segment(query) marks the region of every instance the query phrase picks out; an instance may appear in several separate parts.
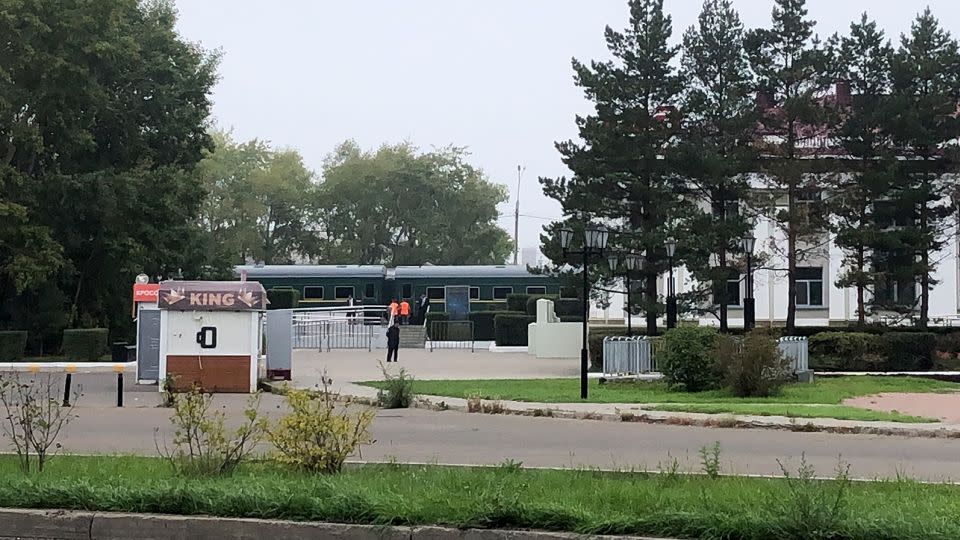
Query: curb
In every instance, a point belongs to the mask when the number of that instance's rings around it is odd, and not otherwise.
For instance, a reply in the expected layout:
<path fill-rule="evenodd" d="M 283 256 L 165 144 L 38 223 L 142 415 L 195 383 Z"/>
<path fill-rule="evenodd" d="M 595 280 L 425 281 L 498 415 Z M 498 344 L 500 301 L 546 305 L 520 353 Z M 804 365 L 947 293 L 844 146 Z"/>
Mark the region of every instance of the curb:
<path fill-rule="evenodd" d="M 960 439 L 960 425 L 952 426 L 925 427 L 917 424 L 906 424 L 902 426 L 854 424 L 836 425 L 817 423 L 810 419 L 792 419 L 785 417 L 755 417 L 740 418 L 731 414 L 673 413 L 666 411 L 622 411 L 617 409 L 615 413 L 583 412 L 562 409 L 564 404 L 544 404 L 540 407 L 520 407 L 494 400 L 479 400 L 473 401 L 450 397 L 417 395 L 410 408 L 468 413 L 601 421 L 735 429 L 762 429 L 793 432 L 891 436 L 919 438 Z M 375 397 L 340 394 L 340 400 L 344 402 L 377 407 L 379 403 Z M 263 383 L 269 392 L 280 393 L 269 383 Z"/>
<path fill-rule="evenodd" d="M 460 529 L 430 526 L 415 527 L 401 526 L 351 525 L 345 524 L 170 515 L 96 512 L 60 510 L 0 509 L 0 521 L 4 526 L 0 534 L 5 538 L 56 540 L 126 540 L 133 538 L 156 540 L 194 538 L 282 538 L 286 540 L 303 540 L 321 538 L 334 538 L 344 540 L 365 540 L 371 538 L 394 540 L 427 540 L 456 538 L 474 540 L 570 540 L 586 538 L 606 539 L 625 538 L 636 540 L 658 540 L 650 537 L 602 536 L 588 536 L 565 533 L 533 531 L 482 529 Z"/>

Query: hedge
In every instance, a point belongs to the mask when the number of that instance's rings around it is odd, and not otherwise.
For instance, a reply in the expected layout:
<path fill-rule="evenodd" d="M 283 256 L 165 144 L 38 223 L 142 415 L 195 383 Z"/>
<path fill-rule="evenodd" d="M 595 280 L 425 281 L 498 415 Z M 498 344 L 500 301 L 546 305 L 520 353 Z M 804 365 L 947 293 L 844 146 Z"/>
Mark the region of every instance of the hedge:
<path fill-rule="evenodd" d="M 530 295 L 518 293 L 508 294 L 506 298 L 507 311 L 512 312 L 518 312 L 525 313 L 527 308 L 527 302 L 530 296 Z"/>
<path fill-rule="evenodd" d="M 881 353 L 885 360 L 885 368 L 889 371 L 924 371 L 933 368 L 937 338 L 936 334 L 929 332 L 889 332 L 880 336 L 879 344 Z"/>
<path fill-rule="evenodd" d="M 98 361 L 107 351 L 107 344 L 108 330 L 105 328 L 92 328 L 90 329 L 68 329 L 63 331 L 63 342 L 62 346 L 64 354 L 68 360 L 79 361 Z"/>
<path fill-rule="evenodd" d="M 577 299 L 563 299 L 559 298 L 555 295 L 530 295 L 526 303 L 525 310 L 528 315 L 536 316 L 536 307 L 538 299 L 547 299 L 554 302 L 554 312 L 559 317 L 582 317 L 582 303 Z"/>
<path fill-rule="evenodd" d="M 494 319 L 494 331 L 496 344 L 500 346 L 528 346 L 528 324 L 536 322 L 536 318 L 528 315 L 524 312 L 507 312 L 498 312 Z"/>
<path fill-rule="evenodd" d="M 293 289 L 277 288 L 267 290 L 268 301 L 269 299 L 268 309 L 272 310 L 279 309 L 293 309 L 298 307 L 299 303 L 299 291 Z"/>
<path fill-rule="evenodd" d="M 468 318 L 474 325 L 474 339 L 480 341 L 493 341 L 495 338 L 495 319 L 498 314 L 505 313 L 501 311 L 480 311 L 469 313 Z"/>
<path fill-rule="evenodd" d="M 426 331 L 427 337 L 432 340 L 432 336 L 430 335 L 432 323 L 436 321 L 449 321 L 449 314 L 444 312 L 434 312 L 428 311 L 425 317 Z"/>
<path fill-rule="evenodd" d="M 28 335 L 26 331 L 0 331 L 0 361 L 5 362 L 13 362 L 21 360 L 23 357 Z"/>
<path fill-rule="evenodd" d="M 897 331 L 880 334 L 864 332 L 840 332 L 832 331 L 812 335 L 809 339 L 811 369 L 826 371 L 922 371 L 931 369 L 934 365 L 939 337 L 931 332 L 907 331 Z"/>

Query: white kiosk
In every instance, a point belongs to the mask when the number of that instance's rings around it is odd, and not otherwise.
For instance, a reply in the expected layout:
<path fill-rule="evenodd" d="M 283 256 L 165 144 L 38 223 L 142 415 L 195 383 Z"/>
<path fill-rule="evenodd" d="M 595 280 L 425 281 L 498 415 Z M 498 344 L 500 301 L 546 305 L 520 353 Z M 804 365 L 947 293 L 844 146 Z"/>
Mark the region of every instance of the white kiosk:
<path fill-rule="evenodd" d="M 176 390 L 187 390 L 196 385 L 208 392 L 252 393 L 257 390 L 258 364 L 262 339 L 262 319 L 267 303 L 266 291 L 258 282 L 221 282 L 173 281 L 160 284 L 158 303 L 160 314 L 160 379 L 171 379 Z"/>

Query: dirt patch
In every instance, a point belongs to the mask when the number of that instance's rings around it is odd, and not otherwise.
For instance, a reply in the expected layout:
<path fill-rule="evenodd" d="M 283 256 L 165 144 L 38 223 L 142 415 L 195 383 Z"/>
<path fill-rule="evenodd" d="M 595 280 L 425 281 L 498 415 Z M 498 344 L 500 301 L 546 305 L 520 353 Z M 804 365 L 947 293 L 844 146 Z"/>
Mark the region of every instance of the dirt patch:
<path fill-rule="evenodd" d="M 939 394 L 935 393 L 884 393 L 879 395 L 851 398 L 843 401 L 843 405 L 878 411 L 884 411 L 889 412 L 896 411 L 902 414 L 938 419 L 947 424 L 960 424 L 960 393 Z"/>

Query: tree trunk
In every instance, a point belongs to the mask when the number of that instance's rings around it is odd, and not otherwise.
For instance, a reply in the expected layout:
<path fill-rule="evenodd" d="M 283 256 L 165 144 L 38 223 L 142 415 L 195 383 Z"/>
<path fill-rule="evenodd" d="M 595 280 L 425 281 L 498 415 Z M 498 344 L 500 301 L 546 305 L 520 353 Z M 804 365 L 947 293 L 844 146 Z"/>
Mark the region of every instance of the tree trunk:
<path fill-rule="evenodd" d="M 657 274 L 654 272 L 649 275 L 645 281 L 645 294 L 649 306 L 656 306 L 658 302 L 657 287 Z M 646 311 L 647 335 L 652 336 L 657 334 L 657 318 L 658 314 L 656 308 L 648 308 Z"/>
<path fill-rule="evenodd" d="M 929 192 L 929 180 L 926 171 L 923 174 L 923 188 L 922 193 L 925 197 L 920 201 L 919 218 L 920 231 L 924 240 L 921 246 L 921 291 L 919 320 L 918 324 L 920 328 L 926 328 L 928 324 L 929 310 L 929 286 L 931 269 L 929 252 L 931 248 L 930 243 L 933 235 L 928 231 L 927 208 L 926 196 Z"/>
<path fill-rule="evenodd" d="M 865 265 L 865 259 L 864 248 L 861 244 L 858 249 L 857 261 L 860 277 L 857 281 L 857 308 L 858 326 L 865 326 L 865 313 L 864 292 L 865 286 L 863 278 Z"/>
<path fill-rule="evenodd" d="M 789 221 L 787 225 L 787 238 L 788 288 L 787 292 L 788 300 L 786 319 L 786 331 L 791 332 L 795 329 L 796 309 L 796 280 L 797 228 L 799 225 L 797 222 L 799 216 L 796 215 L 795 190 L 795 183 L 791 182 L 788 191 L 788 211 Z"/>
<path fill-rule="evenodd" d="M 726 272 L 726 254 L 725 249 L 721 248 L 718 254 L 718 263 L 720 268 L 723 272 L 723 278 L 718 292 L 720 292 L 719 299 L 719 330 L 722 334 L 728 332 L 728 304 L 729 300 L 727 290 L 727 283 L 729 277 Z"/>

